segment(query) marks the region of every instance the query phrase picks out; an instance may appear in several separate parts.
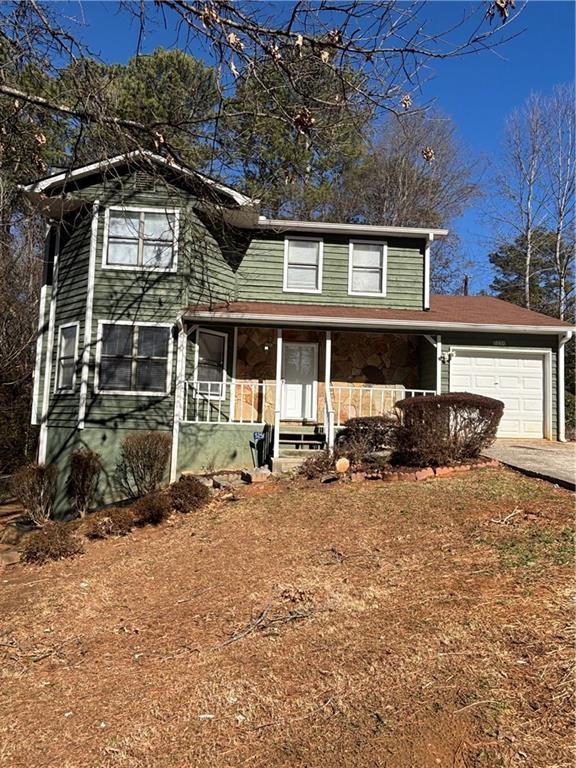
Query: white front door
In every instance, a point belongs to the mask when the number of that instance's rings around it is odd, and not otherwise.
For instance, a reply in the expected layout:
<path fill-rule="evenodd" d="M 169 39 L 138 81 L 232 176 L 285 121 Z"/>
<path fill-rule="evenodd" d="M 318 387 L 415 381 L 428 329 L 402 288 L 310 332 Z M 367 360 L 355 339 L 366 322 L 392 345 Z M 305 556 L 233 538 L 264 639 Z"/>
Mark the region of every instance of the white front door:
<path fill-rule="evenodd" d="M 284 381 L 282 397 L 282 418 L 288 420 L 299 420 L 308 419 L 312 420 L 316 418 L 316 402 L 317 380 L 318 352 L 317 344 L 311 343 L 283 343 L 283 354 L 282 377 Z"/>
<path fill-rule="evenodd" d="M 450 364 L 450 390 L 458 392 L 470 392 L 498 399 L 504 402 L 504 412 L 498 431 L 498 437 L 505 438 L 519 437 L 534 438 L 542 438 L 544 433 L 544 369 L 542 356 L 524 355 L 520 353 L 474 352 L 457 352 Z"/>

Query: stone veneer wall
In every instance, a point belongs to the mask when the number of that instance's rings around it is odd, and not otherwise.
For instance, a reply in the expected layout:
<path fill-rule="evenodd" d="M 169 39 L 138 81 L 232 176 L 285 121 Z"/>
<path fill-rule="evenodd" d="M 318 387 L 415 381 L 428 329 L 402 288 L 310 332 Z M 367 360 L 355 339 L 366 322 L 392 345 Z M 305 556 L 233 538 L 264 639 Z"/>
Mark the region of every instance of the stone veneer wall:
<path fill-rule="evenodd" d="M 332 333 L 332 382 L 335 387 L 346 387 L 346 393 L 341 393 L 339 422 L 367 410 L 369 393 L 355 392 L 350 393 L 350 389 L 374 386 L 418 388 L 418 337 L 406 335 L 362 332 L 339 332 Z M 271 328 L 239 328 L 236 369 L 235 419 L 273 422 L 274 416 L 276 355 L 276 330 Z M 306 341 L 319 343 L 318 376 L 318 422 L 324 419 L 324 379 L 325 333 L 321 331 L 295 330 L 287 329 L 282 333 L 285 342 Z M 394 397 L 391 392 L 389 397 L 374 396 L 373 401 L 374 408 L 383 405 L 383 410 L 390 410 Z M 255 388 L 257 383 L 263 383 L 264 387 Z"/>

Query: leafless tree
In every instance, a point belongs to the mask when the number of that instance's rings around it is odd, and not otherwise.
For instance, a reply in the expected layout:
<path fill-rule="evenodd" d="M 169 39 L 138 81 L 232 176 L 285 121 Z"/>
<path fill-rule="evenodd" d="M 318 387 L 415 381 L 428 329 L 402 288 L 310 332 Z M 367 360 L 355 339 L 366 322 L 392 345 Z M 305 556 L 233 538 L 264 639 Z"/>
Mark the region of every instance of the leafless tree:
<path fill-rule="evenodd" d="M 554 260 L 558 283 L 558 318 L 565 319 L 569 298 L 568 278 L 574 267 L 574 259 L 576 255 L 575 241 L 576 163 L 576 130 L 574 105 L 575 101 L 574 86 L 562 85 L 555 88 L 551 96 L 545 100 L 545 134 L 543 148 L 544 183 L 548 191 L 546 206 L 555 241 Z"/>
<path fill-rule="evenodd" d="M 522 108 L 514 111 L 506 122 L 503 154 L 496 168 L 490 213 L 499 245 L 514 241 L 522 244 L 524 269 L 523 280 L 525 307 L 532 307 L 531 287 L 539 271 L 546 270 L 548 282 L 558 284 L 557 313 L 561 319 L 565 316 L 571 288 L 569 283 L 574 261 L 574 232 L 576 149 L 573 86 L 558 86 L 550 96 L 532 94 Z M 552 234 L 554 245 L 554 259 L 548 258 Z"/>

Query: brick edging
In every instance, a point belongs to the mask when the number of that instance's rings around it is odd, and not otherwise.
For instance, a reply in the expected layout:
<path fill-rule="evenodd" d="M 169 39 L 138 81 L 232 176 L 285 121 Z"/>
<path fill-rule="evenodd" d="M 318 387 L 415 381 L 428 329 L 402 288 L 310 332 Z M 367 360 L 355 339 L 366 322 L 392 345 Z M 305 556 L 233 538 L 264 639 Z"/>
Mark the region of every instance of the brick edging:
<path fill-rule="evenodd" d="M 412 470 L 385 471 L 377 472 L 363 471 L 365 472 L 352 472 L 350 479 L 353 483 L 365 480 L 380 480 L 388 482 L 401 481 L 418 481 L 431 479 L 437 477 L 443 477 L 476 469 L 491 467 L 500 467 L 500 462 L 494 459 L 481 461 L 470 464 L 466 464 L 451 466 L 443 466 L 434 468 L 430 467 Z"/>

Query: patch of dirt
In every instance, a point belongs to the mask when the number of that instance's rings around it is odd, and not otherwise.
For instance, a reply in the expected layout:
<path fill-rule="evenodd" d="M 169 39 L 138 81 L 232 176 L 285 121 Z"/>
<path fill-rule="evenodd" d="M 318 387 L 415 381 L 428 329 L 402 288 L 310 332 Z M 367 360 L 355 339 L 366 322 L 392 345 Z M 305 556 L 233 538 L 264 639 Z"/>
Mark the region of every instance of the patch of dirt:
<path fill-rule="evenodd" d="M 303 482 L 264 484 L 239 490 L 235 501 L 218 501 L 198 514 L 176 517 L 159 527 L 136 530 L 128 537 L 87 544 L 85 556 L 40 567 L 13 566 L 0 572 L 0 757 L 5 767 L 101 768 L 310 767 L 455 768 L 524 766 L 566 768 L 572 765 L 571 638 L 568 630 L 573 573 L 564 553 L 573 511 L 573 494 L 505 470 L 488 469 L 424 483 L 355 483 L 321 487 Z"/>

